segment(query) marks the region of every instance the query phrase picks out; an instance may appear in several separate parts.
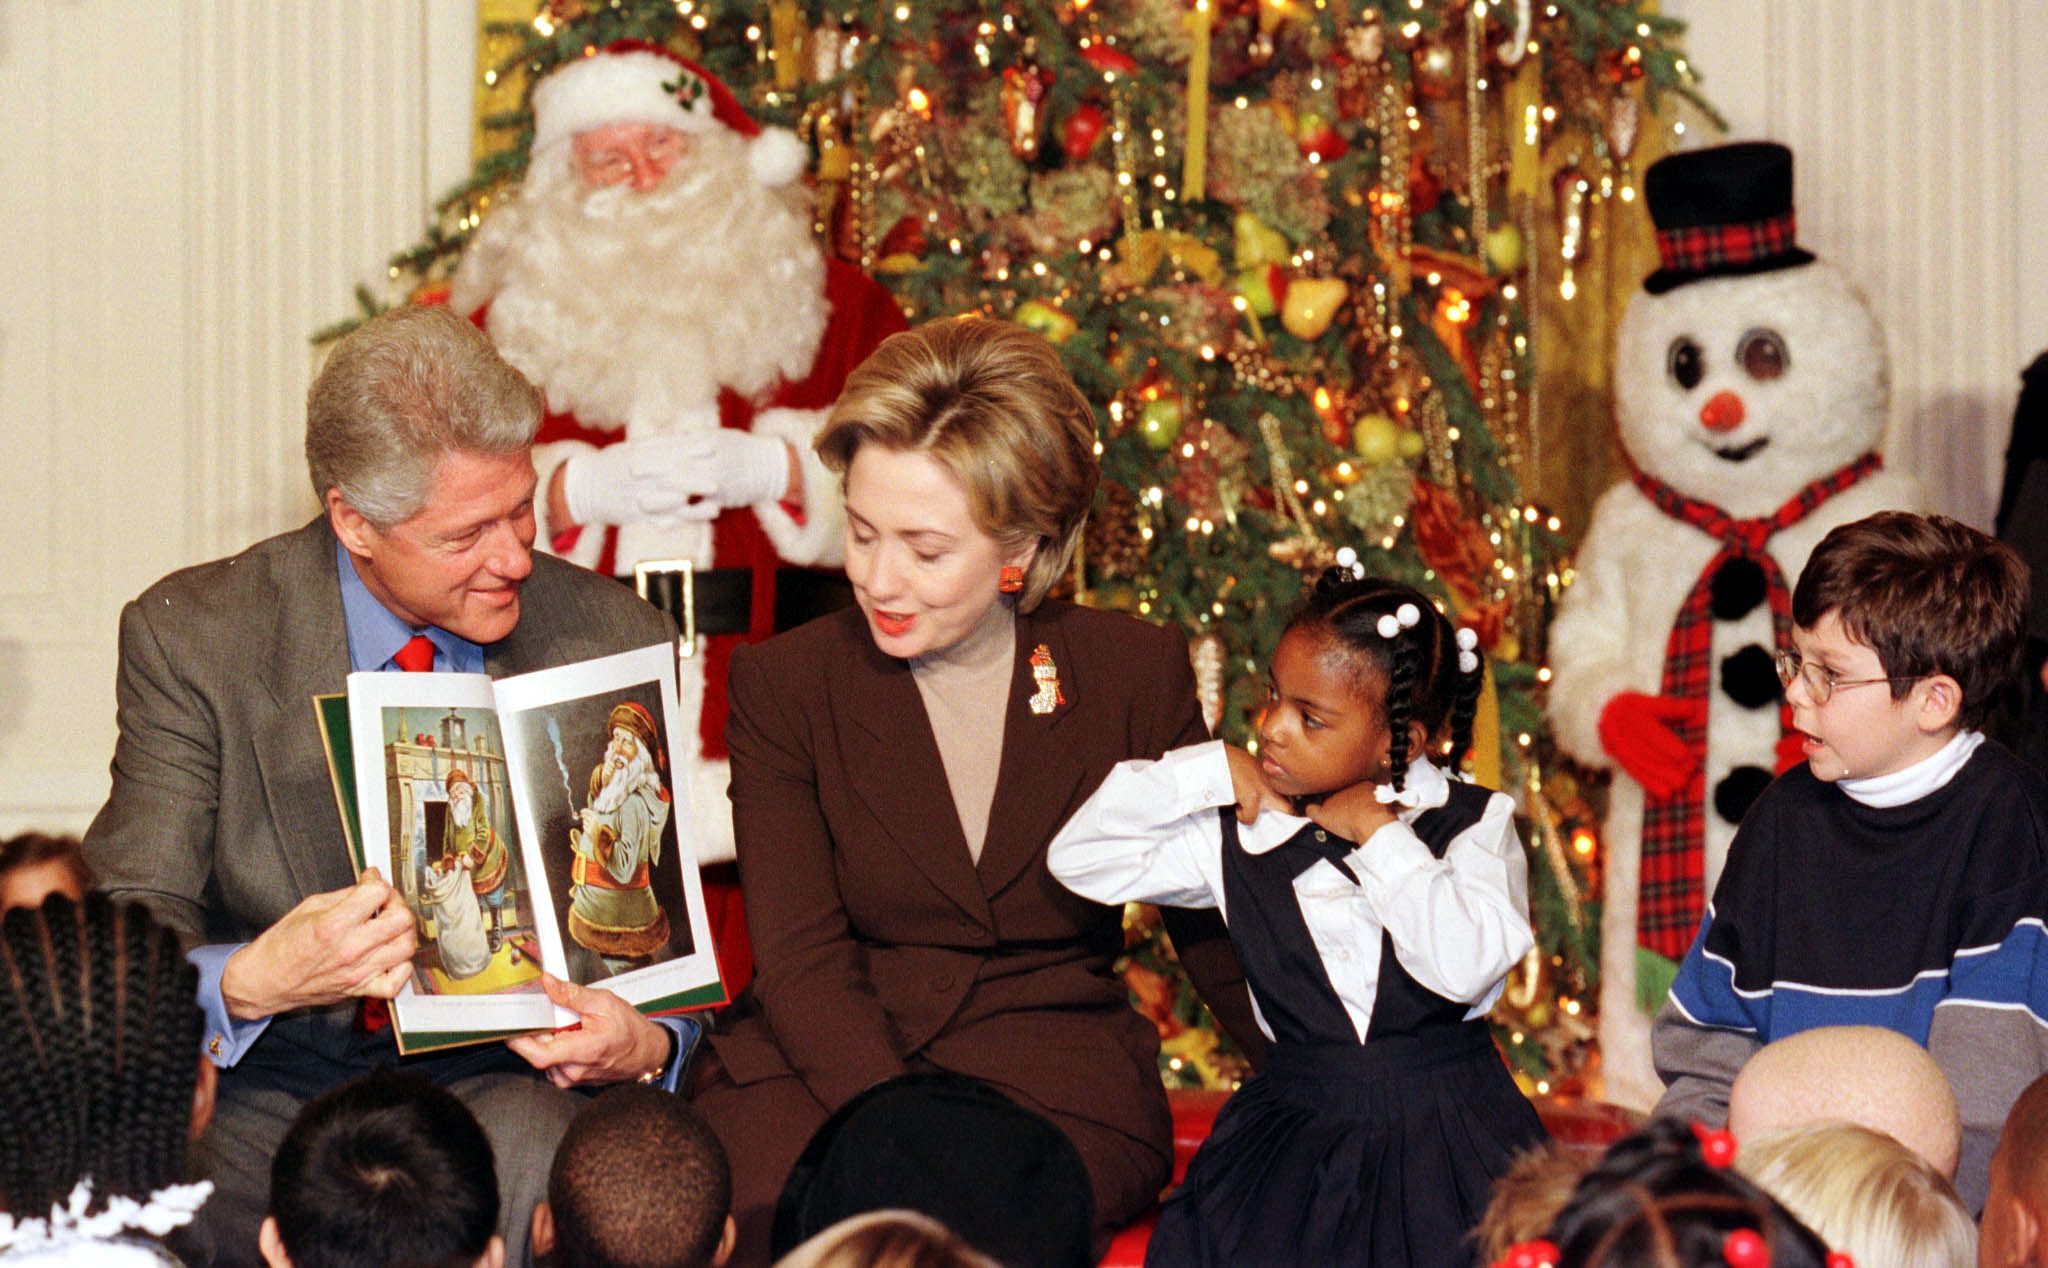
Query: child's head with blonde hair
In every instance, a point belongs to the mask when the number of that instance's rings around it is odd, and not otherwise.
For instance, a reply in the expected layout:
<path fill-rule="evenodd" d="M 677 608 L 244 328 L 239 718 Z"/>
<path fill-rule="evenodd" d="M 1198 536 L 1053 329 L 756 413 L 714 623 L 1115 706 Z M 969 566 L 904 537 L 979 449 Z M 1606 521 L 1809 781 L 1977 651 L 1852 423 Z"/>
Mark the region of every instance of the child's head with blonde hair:
<path fill-rule="evenodd" d="M 1966 1268 L 1977 1261 L 1977 1231 L 1973 1220 L 1948 1180 L 1921 1156 L 1886 1134 L 1844 1121 L 1808 1124 L 1745 1143 L 1737 1154 L 1737 1168 L 1780 1201 L 1831 1246 L 1849 1253 L 1858 1265 L 1884 1265 L 1893 1268 Z"/>
<path fill-rule="evenodd" d="M 939 1221 L 913 1210 L 883 1209 L 849 1217 L 829 1227 L 796 1247 L 776 1262 L 776 1268 L 1000 1268 L 997 1262 L 979 1253 Z"/>

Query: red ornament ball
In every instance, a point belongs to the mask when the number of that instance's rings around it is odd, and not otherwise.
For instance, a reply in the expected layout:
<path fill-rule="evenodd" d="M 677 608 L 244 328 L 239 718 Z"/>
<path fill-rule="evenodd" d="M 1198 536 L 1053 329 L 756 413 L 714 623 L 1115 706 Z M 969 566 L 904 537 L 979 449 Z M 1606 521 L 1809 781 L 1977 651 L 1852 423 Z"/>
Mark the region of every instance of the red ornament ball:
<path fill-rule="evenodd" d="M 1495 1268 L 1556 1268 L 1561 1254 L 1554 1243 L 1544 1239 L 1537 1239 L 1513 1245 Z"/>
<path fill-rule="evenodd" d="M 1737 1144 L 1733 1135 L 1725 1129 L 1710 1129 L 1695 1123 L 1694 1130 L 1699 1142 L 1703 1161 L 1712 1167 L 1724 1169 L 1733 1165 L 1737 1151 Z"/>
<path fill-rule="evenodd" d="M 1138 65 L 1135 59 L 1113 46 L 1097 40 L 1082 48 L 1080 57 L 1098 72 L 1129 74 L 1136 70 Z"/>
<path fill-rule="evenodd" d="M 1106 122 L 1103 112 L 1096 105 L 1084 103 L 1076 108 L 1066 119 L 1062 132 L 1062 147 L 1069 160 L 1083 161 L 1093 149 L 1105 127 Z"/>
<path fill-rule="evenodd" d="M 1769 1246 L 1757 1231 L 1749 1229 L 1738 1229 L 1729 1233 L 1723 1241 L 1723 1256 L 1731 1268 L 1768 1268 L 1772 1260 Z"/>

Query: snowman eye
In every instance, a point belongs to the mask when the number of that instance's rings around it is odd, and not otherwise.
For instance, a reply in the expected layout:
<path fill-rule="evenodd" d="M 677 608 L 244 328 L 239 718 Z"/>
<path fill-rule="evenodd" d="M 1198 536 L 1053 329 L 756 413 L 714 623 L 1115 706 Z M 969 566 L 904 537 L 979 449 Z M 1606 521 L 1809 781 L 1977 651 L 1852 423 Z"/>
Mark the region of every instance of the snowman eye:
<path fill-rule="evenodd" d="M 1745 332 L 1738 344 L 1736 356 L 1738 362 L 1752 379 L 1763 381 L 1773 380 L 1784 373 L 1789 360 L 1782 336 L 1766 327 Z"/>
<path fill-rule="evenodd" d="M 1680 336 L 1671 343 L 1667 352 L 1667 369 L 1670 376 L 1682 389 L 1690 390 L 1698 385 L 1704 376 L 1704 359 L 1701 347 L 1688 336 Z"/>

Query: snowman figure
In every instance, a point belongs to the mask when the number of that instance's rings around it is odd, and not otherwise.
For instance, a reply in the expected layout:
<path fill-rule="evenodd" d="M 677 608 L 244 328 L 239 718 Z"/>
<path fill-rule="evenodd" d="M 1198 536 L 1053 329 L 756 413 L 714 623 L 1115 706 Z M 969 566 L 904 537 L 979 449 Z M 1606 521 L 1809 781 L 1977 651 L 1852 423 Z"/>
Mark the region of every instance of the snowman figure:
<path fill-rule="evenodd" d="M 1842 274 L 1795 244 L 1791 151 L 1772 143 L 1743 143 L 1671 155 L 1647 170 L 1644 189 L 1662 260 L 1618 327 L 1614 394 L 1628 478 L 1598 500 L 1552 633 L 1550 715 L 1559 744 L 1583 763 L 1615 770 L 1605 831 L 1599 1038 L 1607 1099 L 1647 1110 L 1662 1092 L 1650 1058 L 1649 1022 L 1698 928 L 1738 823 L 1774 774 L 1799 760 L 1773 664 L 1773 651 L 1789 647 L 1790 591 L 1810 551 L 1829 530 L 1882 509 L 1919 507 L 1916 482 L 1884 469 L 1879 453 L 1890 391 L 1883 334 L 1865 301 Z"/>

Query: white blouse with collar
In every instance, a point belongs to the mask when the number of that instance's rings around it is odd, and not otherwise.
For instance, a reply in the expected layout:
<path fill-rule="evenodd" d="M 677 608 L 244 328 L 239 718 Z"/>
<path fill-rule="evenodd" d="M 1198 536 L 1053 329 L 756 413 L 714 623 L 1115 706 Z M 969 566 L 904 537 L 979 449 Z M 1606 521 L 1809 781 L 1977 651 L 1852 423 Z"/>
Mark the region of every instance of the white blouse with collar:
<path fill-rule="evenodd" d="M 1401 964 L 1422 986 L 1448 999 L 1471 1003 L 1468 1019 L 1482 1016 L 1499 996 L 1506 974 L 1533 946 L 1528 907 L 1526 856 L 1514 826 L 1512 800 L 1495 791 L 1478 822 L 1456 836 L 1439 860 L 1408 826 L 1424 811 L 1446 804 L 1450 783 L 1438 766 L 1420 758 L 1409 766 L 1396 822 L 1383 826 L 1346 857 L 1357 881 L 1323 860 L 1298 875 L 1293 884 L 1310 935 L 1361 1042 L 1368 1032 L 1380 972 L 1381 932 L 1389 934 Z M 1064 826 L 1048 848 L 1048 867 L 1067 889 L 1102 903 L 1142 902 L 1221 910 L 1228 923 L 1221 864 L 1222 835 L 1216 809 L 1236 803 L 1223 742 L 1214 741 L 1169 752 L 1160 759 L 1123 761 Z M 1255 854 L 1274 850 L 1311 821 L 1270 811 L 1238 831 L 1245 850 Z"/>

